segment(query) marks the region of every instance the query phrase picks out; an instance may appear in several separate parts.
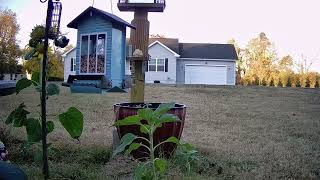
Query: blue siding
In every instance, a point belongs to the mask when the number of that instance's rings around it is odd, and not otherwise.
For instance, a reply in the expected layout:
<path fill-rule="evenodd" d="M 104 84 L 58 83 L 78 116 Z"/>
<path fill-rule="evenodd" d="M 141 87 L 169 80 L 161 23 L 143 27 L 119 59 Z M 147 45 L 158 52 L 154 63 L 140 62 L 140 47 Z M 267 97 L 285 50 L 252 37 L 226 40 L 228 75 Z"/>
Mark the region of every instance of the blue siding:
<path fill-rule="evenodd" d="M 77 43 L 76 64 L 76 74 L 79 74 L 80 70 L 80 47 L 81 35 L 84 34 L 96 33 L 105 32 L 107 33 L 106 48 L 106 76 L 109 80 L 111 75 L 110 69 L 111 71 L 111 64 L 112 44 L 112 23 L 101 18 L 101 17 L 93 15 L 94 16 L 89 17 L 85 19 L 80 23 L 79 22 L 77 37 Z"/>
<path fill-rule="evenodd" d="M 75 70 L 77 75 L 81 74 L 80 73 L 80 47 L 81 35 L 85 34 L 100 33 L 107 33 L 106 44 L 106 69 L 105 74 L 106 78 L 112 80 L 112 85 L 115 86 L 121 87 L 122 83 L 125 78 L 125 62 L 126 54 L 125 56 L 126 36 L 126 27 L 115 24 L 94 14 L 93 16 L 89 16 L 81 21 L 78 26 L 77 40 L 76 57 L 76 66 Z"/>

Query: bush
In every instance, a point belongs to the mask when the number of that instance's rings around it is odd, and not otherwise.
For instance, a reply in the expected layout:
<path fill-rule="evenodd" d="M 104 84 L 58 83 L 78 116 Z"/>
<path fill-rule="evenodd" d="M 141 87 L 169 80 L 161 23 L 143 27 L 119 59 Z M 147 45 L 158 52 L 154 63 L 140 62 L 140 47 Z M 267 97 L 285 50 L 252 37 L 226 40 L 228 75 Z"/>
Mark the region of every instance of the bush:
<path fill-rule="evenodd" d="M 320 74 L 318 74 L 317 79 L 317 87 L 320 88 Z"/>
<path fill-rule="evenodd" d="M 275 87 L 278 87 L 280 83 L 280 78 L 278 73 L 274 72 L 273 74 L 272 72 L 273 83 Z"/>
<path fill-rule="evenodd" d="M 307 75 L 304 73 L 300 73 L 299 76 L 300 87 L 305 88 L 307 85 Z"/>
<path fill-rule="evenodd" d="M 315 88 L 316 87 L 317 79 L 317 73 L 315 72 L 310 72 L 306 74 L 307 79 L 309 83 L 309 87 L 311 88 Z"/>
<path fill-rule="evenodd" d="M 287 87 L 290 77 L 291 73 L 287 71 L 281 71 L 279 74 L 280 82 L 281 80 L 282 87 Z"/>
<path fill-rule="evenodd" d="M 266 81 L 266 86 L 272 86 L 273 84 L 273 78 L 270 74 L 266 79 L 265 83 Z"/>
<path fill-rule="evenodd" d="M 292 74 L 290 78 L 290 81 L 291 87 L 297 87 L 299 84 L 299 76 L 296 74 Z"/>

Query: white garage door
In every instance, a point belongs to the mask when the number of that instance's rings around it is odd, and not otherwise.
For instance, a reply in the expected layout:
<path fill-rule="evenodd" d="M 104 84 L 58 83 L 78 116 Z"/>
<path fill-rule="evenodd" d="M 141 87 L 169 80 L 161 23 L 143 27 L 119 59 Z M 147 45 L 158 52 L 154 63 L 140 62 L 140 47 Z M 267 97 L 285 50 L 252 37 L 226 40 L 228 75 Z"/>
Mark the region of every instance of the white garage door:
<path fill-rule="evenodd" d="M 226 85 L 227 83 L 227 67 L 225 66 L 219 66 L 201 65 L 186 65 L 185 68 L 185 84 L 203 84 L 222 85 Z"/>

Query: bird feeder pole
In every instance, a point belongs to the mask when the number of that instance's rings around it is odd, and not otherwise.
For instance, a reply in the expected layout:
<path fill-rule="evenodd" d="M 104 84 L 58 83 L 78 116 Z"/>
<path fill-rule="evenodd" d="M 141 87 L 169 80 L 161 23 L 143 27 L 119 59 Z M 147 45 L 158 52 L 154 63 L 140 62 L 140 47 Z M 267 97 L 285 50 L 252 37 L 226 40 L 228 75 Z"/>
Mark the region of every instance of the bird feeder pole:
<path fill-rule="evenodd" d="M 134 53 L 132 58 L 129 60 L 133 62 L 132 82 L 131 93 L 131 103 L 144 103 L 145 75 L 146 63 L 149 59 L 148 49 L 149 43 L 149 30 L 150 24 L 148 20 L 148 12 L 163 12 L 165 8 L 166 4 L 165 5 L 165 0 L 137 0 L 133 1 L 129 0 L 119 0 L 118 7 L 120 11 L 134 11 L 134 18 L 131 24 L 137 29 L 131 29 L 130 38 L 130 44 L 132 45 Z M 138 52 L 143 52 L 137 56 L 135 53 Z"/>

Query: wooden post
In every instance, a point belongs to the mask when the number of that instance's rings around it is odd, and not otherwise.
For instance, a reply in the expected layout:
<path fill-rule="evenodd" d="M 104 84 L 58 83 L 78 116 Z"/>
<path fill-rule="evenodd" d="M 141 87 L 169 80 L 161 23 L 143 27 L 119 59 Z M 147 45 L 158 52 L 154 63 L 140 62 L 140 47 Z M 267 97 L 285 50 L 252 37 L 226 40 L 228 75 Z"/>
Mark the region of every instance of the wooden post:
<path fill-rule="evenodd" d="M 149 44 L 149 30 L 150 24 L 148 20 L 148 10 L 144 9 L 137 9 L 134 14 L 134 18 L 132 22 L 132 25 L 136 27 L 136 30 L 132 29 L 131 31 L 130 42 L 135 50 L 138 49 L 142 51 L 143 55 L 141 58 L 136 58 L 134 59 L 133 68 L 133 81 L 131 89 L 131 102 L 134 103 L 139 103 L 144 102 L 145 77 L 145 62 L 149 60 L 148 48 Z"/>

